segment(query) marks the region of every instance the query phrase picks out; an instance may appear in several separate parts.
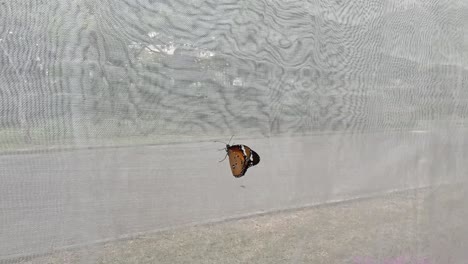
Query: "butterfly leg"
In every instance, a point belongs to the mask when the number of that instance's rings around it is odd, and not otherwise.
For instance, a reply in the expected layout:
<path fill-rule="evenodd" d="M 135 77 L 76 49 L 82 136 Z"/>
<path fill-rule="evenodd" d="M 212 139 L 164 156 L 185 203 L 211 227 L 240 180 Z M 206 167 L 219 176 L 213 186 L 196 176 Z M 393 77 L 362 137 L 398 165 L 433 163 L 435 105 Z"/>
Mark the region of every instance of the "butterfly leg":
<path fill-rule="evenodd" d="M 220 161 L 218 162 L 221 162 L 225 160 L 228 155 L 227 153 L 224 158 L 225 159 L 223 159 Z"/>

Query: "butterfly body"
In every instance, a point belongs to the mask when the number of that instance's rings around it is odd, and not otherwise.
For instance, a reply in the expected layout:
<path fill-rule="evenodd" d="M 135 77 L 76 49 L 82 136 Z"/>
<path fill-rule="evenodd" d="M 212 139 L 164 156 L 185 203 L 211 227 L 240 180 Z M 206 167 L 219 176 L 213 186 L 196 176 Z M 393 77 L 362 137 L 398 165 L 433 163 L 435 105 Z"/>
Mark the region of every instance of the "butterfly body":
<path fill-rule="evenodd" d="M 260 160 L 259 155 L 249 147 L 245 145 L 231 145 L 227 144 L 226 147 L 227 156 L 229 157 L 230 166 L 233 176 L 237 178 L 244 176 L 248 168 L 249 168 L 258 164 Z"/>

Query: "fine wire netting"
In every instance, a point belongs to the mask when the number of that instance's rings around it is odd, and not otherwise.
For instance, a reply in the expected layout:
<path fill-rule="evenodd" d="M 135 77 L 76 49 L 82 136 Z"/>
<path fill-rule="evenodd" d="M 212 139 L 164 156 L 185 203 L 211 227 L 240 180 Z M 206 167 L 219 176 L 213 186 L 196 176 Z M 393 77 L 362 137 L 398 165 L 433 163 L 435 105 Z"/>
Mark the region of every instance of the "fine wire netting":
<path fill-rule="evenodd" d="M 468 187 L 468 3 L 461 0 L 407 0 L 335 1 L 254 0 L 250 1 L 174 0 L 62 0 L 32 1 L 0 0 L 0 263 L 8 263 L 396 263 L 467 263 L 468 259 Z M 231 144 L 246 144 L 260 155 L 261 161 L 240 178 L 233 177 L 222 149 L 232 135 Z"/>

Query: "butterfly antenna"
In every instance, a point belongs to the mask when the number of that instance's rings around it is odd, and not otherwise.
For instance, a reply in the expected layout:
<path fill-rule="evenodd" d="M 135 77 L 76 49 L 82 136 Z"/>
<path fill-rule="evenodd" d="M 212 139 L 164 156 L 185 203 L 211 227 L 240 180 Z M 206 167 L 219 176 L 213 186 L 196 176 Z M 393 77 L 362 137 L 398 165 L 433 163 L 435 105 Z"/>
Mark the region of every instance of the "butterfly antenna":
<path fill-rule="evenodd" d="M 215 140 L 212 142 L 224 143 L 222 144 L 229 145 L 234 135 L 232 136 L 231 137 L 228 143 L 221 141 Z"/>
<path fill-rule="evenodd" d="M 228 145 L 229 145 L 229 144 L 231 141 L 234 135 L 232 136 L 231 137 L 228 143 L 227 143 L 220 141 L 215 140 L 212 142 L 217 142 L 222 143 Z M 224 161 L 228 155 L 228 154 L 227 152 L 223 160 L 219 161 L 220 162 Z M 223 149 L 218 149 L 218 151 L 227 150 L 227 148 L 221 148 Z"/>

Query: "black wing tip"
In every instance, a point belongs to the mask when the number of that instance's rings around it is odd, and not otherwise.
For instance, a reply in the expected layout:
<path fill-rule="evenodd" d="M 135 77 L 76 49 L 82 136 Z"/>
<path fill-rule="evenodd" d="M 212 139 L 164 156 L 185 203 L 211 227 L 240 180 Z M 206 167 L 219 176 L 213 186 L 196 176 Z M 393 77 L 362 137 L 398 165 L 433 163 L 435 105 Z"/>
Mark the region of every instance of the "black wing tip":
<path fill-rule="evenodd" d="M 252 155 L 253 159 L 252 162 L 252 166 L 257 165 L 260 161 L 260 156 L 254 151 L 252 151 Z"/>

